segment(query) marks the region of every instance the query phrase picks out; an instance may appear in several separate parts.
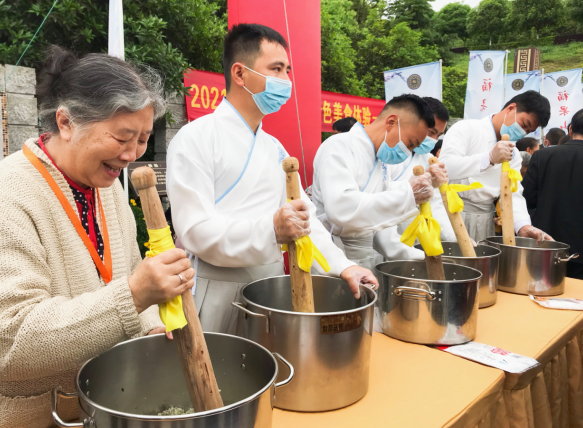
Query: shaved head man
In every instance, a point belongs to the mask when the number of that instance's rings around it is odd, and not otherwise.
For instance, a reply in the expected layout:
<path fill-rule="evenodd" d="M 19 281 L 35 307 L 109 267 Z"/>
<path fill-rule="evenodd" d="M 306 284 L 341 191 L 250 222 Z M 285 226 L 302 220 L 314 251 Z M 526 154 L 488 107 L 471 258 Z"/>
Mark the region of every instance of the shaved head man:
<path fill-rule="evenodd" d="M 448 178 L 443 165 L 434 165 L 424 174 L 399 183 L 391 181 L 391 168 L 403 162 L 426 140 L 429 130 L 435 127 L 435 119 L 429 104 L 418 96 L 408 94 L 390 99 L 374 122 L 365 127 L 357 122 L 349 132 L 330 137 L 320 146 L 314 161 L 313 201 L 317 208 L 317 216 L 331 233 L 336 244 L 343 249 L 348 258 L 363 267 L 371 269 L 383 259 L 372 247 L 374 232 L 396 225 L 418 213 L 417 204 L 426 202 L 434 196 L 433 186 L 440 184 Z"/>

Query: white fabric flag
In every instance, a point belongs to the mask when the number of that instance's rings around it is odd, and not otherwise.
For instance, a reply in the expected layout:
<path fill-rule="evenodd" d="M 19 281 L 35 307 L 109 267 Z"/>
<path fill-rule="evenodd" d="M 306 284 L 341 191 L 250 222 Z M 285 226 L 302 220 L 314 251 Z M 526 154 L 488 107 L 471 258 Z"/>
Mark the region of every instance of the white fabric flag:
<path fill-rule="evenodd" d="M 109 0 L 109 15 L 108 38 L 108 54 L 119 58 L 125 61 L 124 42 L 123 15 L 123 9 L 122 0 Z M 123 169 L 123 184 L 125 191 L 126 197 L 129 201 L 128 167 Z"/>
<path fill-rule="evenodd" d="M 482 119 L 482 118 L 500 111 L 504 103 L 504 73 L 505 51 L 471 51 L 470 53 L 466 95 L 464 110 L 464 119 Z"/>
<path fill-rule="evenodd" d="M 542 74 L 540 70 L 538 70 L 525 72 L 506 74 L 506 88 L 505 103 L 517 95 L 525 92 L 529 90 L 533 90 L 540 93 L 541 88 Z"/>
<path fill-rule="evenodd" d="M 582 68 L 577 69 L 549 73 L 544 75 L 543 83 L 541 93 L 549 100 L 551 108 L 551 116 L 548 124 L 545 128 L 545 134 L 549 129 L 557 127 L 563 129 L 567 132 L 567 127 L 571 121 L 572 116 L 578 111 L 583 108 L 583 99 L 581 77 L 582 79 Z"/>
<path fill-rule="evenodd" d="M 533 90 L 540 93 L 541 89 L 542 73 L 539 69 L 532 71 L 507 74 L 506 77 L 505 103 L 512 99 L 516 95 L 523 93 L 529 90 Z M 540 140 L 540 128 L 538 128 L 533 132 L 525 136 L 528 137 L 532 137 Z"/>
<path fill-rule="evenodd" d="M 385 91 L 386 102 L 395 97 L 405 94 L 414 94 L 423 97 L 432 97 L 442 101 L 441 65 L 439 61 L 428 63 L 399 69 L 384 71 Z"/>
<path fill-rule="evenodd" d="M 124 49 L 124 40 L 123 17 L 123 9 L 122 0 L 109 0 L 109 16 L 108 39 L 108 54 L 125 60 Z"/>

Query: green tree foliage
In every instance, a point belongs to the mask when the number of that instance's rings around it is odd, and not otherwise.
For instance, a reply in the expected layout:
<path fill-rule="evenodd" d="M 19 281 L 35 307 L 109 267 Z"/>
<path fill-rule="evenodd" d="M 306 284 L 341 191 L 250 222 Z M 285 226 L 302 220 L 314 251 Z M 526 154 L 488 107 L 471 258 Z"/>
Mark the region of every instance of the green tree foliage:
<path fill-rule="evenodd" d="M 434 14 L 434 12 L 430 4 L 433 0 L 393 0 L 388 4 L 387 11 L 388 15 L 392 17 L 395 23 L 406 22 L 411 29 L 422 30 L 428 29 L 430 26 L 430 22 Z"/>
<path fill-rule="evenodd" d="M 566 13 L 568 21 L 568 27 L 570 31 L 575 32 L 579 32 L 583 31 L 583 1 L 579 0 L 567 0 L 565 5 L 566 7 Z"/>
<path fill-rule="evenodd" d="M 384 88 L 383 71 L 433 61 L 439 58 L 437 49 L 434 45 L 422 46 L 422 33 L 411 29 L 406 22 L 395 23 L 387 14 L 387 5 L 384 1 L 354 0 L 321 0 L 322 26 L 322 86 L 325 90 L 384 99 Z"/>
<path fill-rule="evenodd" d="M 356 74 L 355 65 L 357 58 L 357 53 L 353 45 L 353 40 L 357 37 L 359 29 L 356 19 L 356 12 L 352 10 L 353 3 L 349 0 L 326 0 L 321 3 L 321 57 L 322 89 L 355 95 L 364 95 L 363 86 Z"/>
<path fill-rule="evenodd" d="M 563 0 L 514 0 L 512 3 L 512 13 L 510 17 L 511 22 L 516 25 L 516 28 L 525 32 L 530 32 L 533 28 L 537 36 L 555 35 L 558 29 L 564 26 L 566 22 L 565 5 Z"/>
<path fill-rule="evenodd" d="M 466 25 L 467 17 L 471 10 L 471 7 L 465 4 L 459 3 L 449 3 L 433 16 L 432 25 L 435 31 L 442 36 L 447 35 L 452 35 L 462 40 L 466 40 L 468 37 L 467 27 Z"/>
<path fill-rule="evenodd" d="M 443 67 L 443 102 L 449 112 L 451 117 L 463 117 L 467 82 L 467 71 L 461 71 L 451 67 Z"/>
<path fill-rule="evenodd" d="M 168 90 L 182 90 L 182 71 L 189 66 L 214 71 L 222 71 L 220 62 L 222 38 L 226 29 L 226 18 L 219 13 L 219 7 L 215 2 L 204 0 L 159 0 L 155 1 L 134 0 L 124 2 L 125 50 L 126 59 L 147 63 L 164 73 Z M 57 4 L 20 64 L 40 68 L 44 51 L 49 44 L 57 44 L 72 50 L 80 55 L 92 52 L 107 52 L 108 1 L 99 0 L 61 0 Z M 25 47 L 53 4 L 53 0 L 0 0 L 0 63 L 15 64 Z"/>
<path fill-rule="evenodd" d="M 368 95 L 375 98 L 384 98 L 384 86 L 383 71 L 434 61 L 439 58 L 436 47 L 424 47 L 420 45 L 421 33 L 410 29 L 405 22 L 397 24 L 389 33 L 387 37 L 375 35 L 374 31 L 363 31 L 364 37 L 358 44 L 358 49 L 360 56 L 357 67 L 357 73 L 360 77 Z"/>
<path fill-rule="evenodd" d="M 473 42 L 478 43 L 496 43 L 504 33 L 507 18 L 510 11 L 510 4 L 508 0 L 482 0 L 478 6 L 470 11 L 467 18 L 467 30 Z"/>

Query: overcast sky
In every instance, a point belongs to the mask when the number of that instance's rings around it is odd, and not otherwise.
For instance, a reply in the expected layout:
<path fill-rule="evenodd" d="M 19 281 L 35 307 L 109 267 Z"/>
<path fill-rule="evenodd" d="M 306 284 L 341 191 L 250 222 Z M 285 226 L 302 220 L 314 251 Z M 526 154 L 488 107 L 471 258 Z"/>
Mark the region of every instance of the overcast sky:
<path fill-rule="evenodd" d="M 435 0 L 431 3 L 434 10 L 438 11 L 443 7 L 449 3 L 457 2 L 459 0 Z M 473 8 L 473 7 L 477 6 L 480 2 L 480 0 L 464 0 L 460 2 L 468 5 Z"/>

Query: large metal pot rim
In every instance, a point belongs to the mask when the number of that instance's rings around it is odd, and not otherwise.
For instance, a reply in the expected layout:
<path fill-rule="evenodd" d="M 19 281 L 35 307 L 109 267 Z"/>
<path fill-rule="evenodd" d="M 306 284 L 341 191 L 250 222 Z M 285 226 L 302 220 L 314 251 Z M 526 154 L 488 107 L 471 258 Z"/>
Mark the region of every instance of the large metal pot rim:
<path fill-rule="evenodd" d="M 274 360 L 275 372 L 270 382 L 259 391 L 243 400 L 237 402 L 217 409 L 185 415 L 174 415 L 168 416 L 146 415 L 134 414 L 117 411 L 100 405 L 96 403 L 80 391 L 79 384 L 79 377 L 84 367 L 99 356 L 93 358 L 84 363 L 79 370 L 76 377 L 76 388 L 80 397 L 87 401 L 92 406 L 109 414 L 125 418 L 145 421 L 154 420 L 188 420 L 226 412 L 230 410 L 241 406 L 252 401 L 261 395 L 275 383 L 278 375 L 279 366 L 277 361 L 272 353 L 260 344 L 244 338 L 227 334 L 206 332 L 205 334 L 220 336 L 228 336 L 245 341 L 262 349 Z M 149 337 L 164 336 L 164 332 L 159 334 L 144 336 L 122 342 L 113 347 L 121 346 L 130 342 L 149 339 Z"/>
<path fill-rule="evenodd" d="M 411 260 L 392 260 L 380 263 L 375 266 L 376 271 L 385 276 L 387 276 L 402 279 L 409 281 L 423 282 L 440 283 L 446 284 L 451 283 L 462 283 L 470 281 L 478 281 L 482 278 L 483 274 L 479 270 L 466 266 L 453 263 L 442 263 L 445 265 L 450 265 L 458 267 L 462 266 L 467 269 L 472 270 L 479 275 L 475 278 L 466 279 L 460 280 L 438 280 L 415 278 L 385 273 L 376 268 L 378 266 L 382 264 L 404 262 L 415 262 Z M 424 261 L 416 261 L 422 263 Z"/>
<path fill-rule="evenodd" d="M 502 239 L 502 237 L 496 236 L 486 238 L 486 241 L 492 244 L 503 247 L 510 248 L 515 248 L 527 250 L 540 251 L 561 251 L 570 249 L 570 245 L 556 241 L 552 241 L 557 244 L 564 246 L 563 248 L 547 248 L 529 247 L 525 247 L 517 245 L 512 246 L 510 245 L 503 244 L 503 242 L 499 243 L 490 239 L 493 238 L 497 238 Z M 535 241 L 533 238 L 519 237 L 523 239 L 527 239 Z M 479 241 L 482 242 L 484 241 Z"/>
<path fill-rule="evenodd" d="M 377 301 L 377 293 L 373 289 L 363 286 L 362 288 L 368 290 L 373 293 L 373 297 L 372 301 L 365 305 L 357 308 L 343 311 L 331 312 L 322 312 L 310 313 L 289 311 L 268 307 L 260 305 L 248 299 L 244 295 L 244 290 L 248 287 L 258 282 L 273 278 L 288 277 L 290 275 L 281 275 L 254 281 L 244 286 L 241 291 L 241 295 L 245 303 L 250 303 L 259 308 L 272 312 L 290 315 L 303 316 L 324 316 L 339 315 L 358 312 L 371 306 Z M 340 279 L 322 275 L 312 275 L 312 277 L 318 277 Z"/>
<path fill-rule="evenodd" d="M 493 255 L 485 256 L 468 257 L 460 256 L 454 256 L 442 254 L 442 258 L 464 259 L 465 260 L 476 260 L 490 258 L 494 258 L 500 256 L 501 252 L 501 250 L 491 245 L 479 244 L 478 244 L 477 248 L 481 246 L 484 247 L 488 247 L 498 251 L 498 253 Z M 458 244 L 456 241 L 442 241 L 442 243 L 451 243 Z M 420 243 L 414 246 L 419 248 Z"/>

